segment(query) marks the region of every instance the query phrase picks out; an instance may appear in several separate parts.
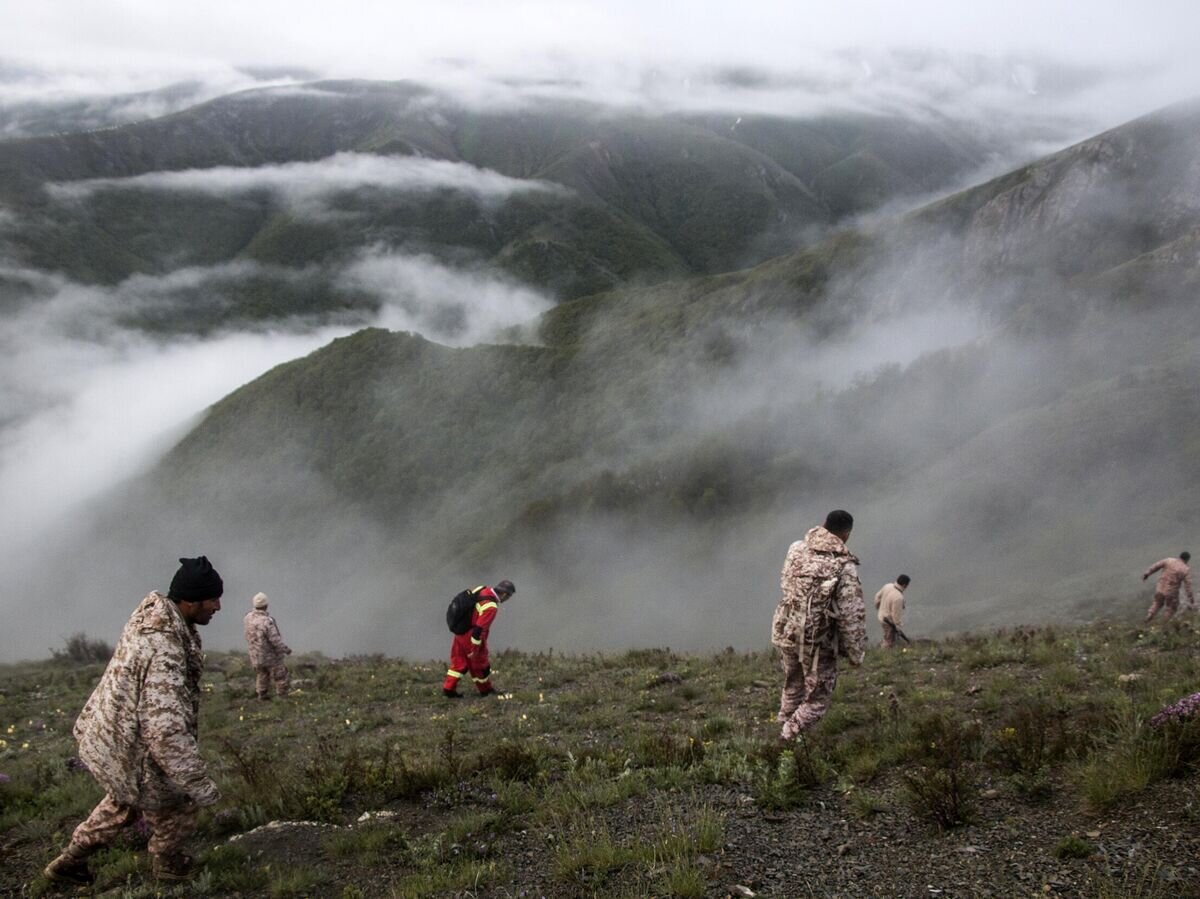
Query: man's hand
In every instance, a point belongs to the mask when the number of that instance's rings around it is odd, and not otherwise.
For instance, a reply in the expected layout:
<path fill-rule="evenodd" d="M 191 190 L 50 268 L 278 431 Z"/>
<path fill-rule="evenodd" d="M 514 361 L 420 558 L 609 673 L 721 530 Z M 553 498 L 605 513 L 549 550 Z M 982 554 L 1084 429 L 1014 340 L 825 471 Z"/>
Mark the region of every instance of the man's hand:
<path fill-rule="evenodd" d="M 1147 580 L 1149 576 L 1149 573 L 1144 573 L 1142 577 L 1143 581 Z"/>

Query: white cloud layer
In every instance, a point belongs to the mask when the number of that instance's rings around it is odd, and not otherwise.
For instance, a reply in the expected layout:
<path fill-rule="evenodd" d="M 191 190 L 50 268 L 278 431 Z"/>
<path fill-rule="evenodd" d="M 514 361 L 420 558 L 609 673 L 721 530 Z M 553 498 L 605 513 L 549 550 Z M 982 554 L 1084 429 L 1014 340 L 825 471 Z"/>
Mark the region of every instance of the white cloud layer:
<path fill-rule="evenodd" d="M 551 95 L 657 108 L 712 109 L 803 114 L 835 106 L 871 109 L 920 106 L 953 113 L 971 109 L 984 115 L 1024 102 L 1026 114 L 1069 111 L 1093 124 L 1109 125 L 1192 94 L 1200 82 L 1200 66 L 1192 45 L 1200 29 L 1200 4 L 1178 0 L 1154 0 L 1135 6 L 1113 0 L 991 0 L 956 5 L 937 0 L 853 0 L 840 4 L 793 3 L 775 0 L 649 4 L 623 0 L 516 0 L 504 3 L 470 0 L 441 4 L 350 0 L 332 15 L 327 4 L 278 0 L 155 3 L 150 0 L 67 0 L 49 5 L 3 0 L 0 59 L 17 64 L 0 70 L 0 113 L 8 97 L 36 98 L 149 89 L 192 78 L 225 92 L 255 83 L 248 66 L 300 67 L 325 77 L 419 80 L 490 107 Z M 13 77 L 22 64 L 38 71 L 38 76 Z"/>
<path fill-rule="evenodd" d="M 319 209 L 324 199 L 333 193 L 368 188 L 414 193 L 446 189 L 467 193 L 481 200 L 501 199 L 519 192 L 564 192 L 566 188 L 544 182 L 511 178 L 490 170 L 463 163 L 414 157 L 390 157 L 346 152 L 313 162 L 300 162 L 254 167 L 223 167 L 156 172 L 124 178 L 93 179 L 48 185 L 47 190 L 55 197 L 66 199 L 84 197 L 103 189 L 130 188 L 198 193 L 219 196 L 263 190 L 273 191 L 286 202 L 301 208 Z"/>

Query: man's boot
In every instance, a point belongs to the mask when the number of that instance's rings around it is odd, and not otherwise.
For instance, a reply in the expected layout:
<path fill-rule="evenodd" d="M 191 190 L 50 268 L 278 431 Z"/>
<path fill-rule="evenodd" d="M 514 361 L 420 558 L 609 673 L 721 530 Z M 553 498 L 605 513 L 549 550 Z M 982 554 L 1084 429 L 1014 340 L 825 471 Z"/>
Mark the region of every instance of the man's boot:
<path fill-rule="evenodd" d="M 190 879 L 193 873 L 193 857 L 182 853 L 167 855 L 156 855 L 153 859 L 153 874 L 159 881 L 185 881 Z"/>
<path fill-rule="evenodd" d="M 479 695 L 485 697 L 496 693 L 494 686 L 489 685 L 479 691 Z"/>
<path fill-rule="evenodd" d="M 87 886 L 94 883 L 95 877 L 89 870 L 86 859 L 72 855 L 65 851 L 47 865 L 43 872 L 44 876 L 50 881 L 82 886 Z"/>
<path fill-rule="evenodd" d="M 448 699 L 461 699 L 462 695 L 456 691 L 451 689 L 443 688 L 443 696 Z"/>

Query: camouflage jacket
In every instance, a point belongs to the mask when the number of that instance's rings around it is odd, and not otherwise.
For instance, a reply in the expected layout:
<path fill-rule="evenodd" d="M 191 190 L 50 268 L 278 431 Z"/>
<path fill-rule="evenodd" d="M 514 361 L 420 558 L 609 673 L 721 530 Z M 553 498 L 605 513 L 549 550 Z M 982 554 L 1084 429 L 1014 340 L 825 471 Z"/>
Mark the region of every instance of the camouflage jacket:
<path fill-rule="evenodd" d="M 1191 603 L 1195 602 L 1191 576 L 1189 566 L 1182 559 L 1171 557 L 1156 562 L 1145 571 L 1143 579 L 1147 578 L 1156 571 L 1162 572 L 1156 584 L 1155 592 L 1167 596 L 1177 596 L 1182 586 L 1185 590 Z"/>
<path fill-rule="evenodd" d="M 286 655 L 290 653 L 290 649 L 282 638 L 274 618 L 264 609 L 254 609 L 244 617 L 244 633 L 247 644 L 251 664 L 256 667 L 272 667 L 282 664 Z"/>
<path fill-rule="evenodd" d="M 194 627 L 185 621 L 175 603 L 156 591 L 142 601 L 125 626 L 109 664 L 75 724 L 74 735 L 78 741 L 81 760 L 117 803 L 155 810 L 187 803 L 189 799 L 203 806 L 215 803 L 220 796 L 216 785 L 208 775 L 196 741 L 203 660 L 200 638 Z"/>
<path fill-rule="evenodd" d="M 823 527 L 810 529 L 803 540 L 792 544 L 787 555 L 781 577 L 782 598 L 773 618 L 772 643 L 783 650 L 813 650 L 823 645 L 830 647 L 856 665 L 861 663 L 866 648 L 865 606 L 857 569 L 858 559 L 848 551 L 843 541 Z"/>

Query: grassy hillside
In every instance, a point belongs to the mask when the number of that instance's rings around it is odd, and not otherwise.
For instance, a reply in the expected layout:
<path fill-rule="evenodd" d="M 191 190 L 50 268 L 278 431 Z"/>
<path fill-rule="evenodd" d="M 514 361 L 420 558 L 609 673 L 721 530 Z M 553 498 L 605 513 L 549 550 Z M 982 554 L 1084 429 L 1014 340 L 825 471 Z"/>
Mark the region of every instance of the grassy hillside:
<path fill-rule="evenodd" d="M 892 653 L 871 649 L 862 668 L 843 672 L 831 712 L 804 743 L 785 748 L 776 742 L 777 663 L 765 652 L 682 655 L 666 649 L 640 649 L 612 655 L 501 652 L 493 663 L 504 698 L 446 703 L 438 688 L 444 665 L 380 657 L 294 657 L 294 695 L 265 705 L 253 699 L 253 675 L 241 654 L 210 654 L 202 708 L 201 745 L 224 799 L 204 814 L 192 847 L 200 859 L 199 876 L 188 886 L 155 886 L 137 835 L 97 857 L 98 889 L 128 896 L 498 896 L 678 896 L 682 897 L 761 896 L 972 896 L 1187 897 L 1200 895 L 1197 835 L 1200 804 L 1200 719 L 1151 724 L 1159 708 L 1197 690 L 1194 623 L 1145 630 L 1129 623 L 1139 610 L 1127 609 L 1129 617 L 1076 629 L 1018 629 L 917 644 Z M 103 666 L 62 660 L 0 668 L 0 867 L 11 895 L 53 895 L 38 873 L 101 793 L 90 777 L 66 764 L 75 751 L 69 728 Z M 496 626 L 501 639 L 522 621 L 519 597 Z"/>

